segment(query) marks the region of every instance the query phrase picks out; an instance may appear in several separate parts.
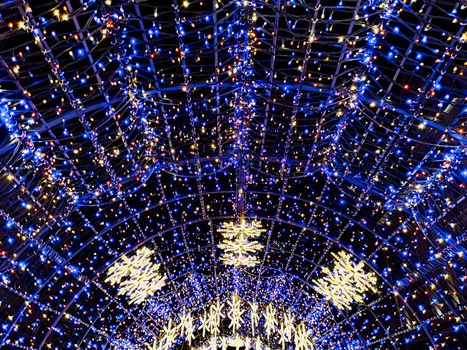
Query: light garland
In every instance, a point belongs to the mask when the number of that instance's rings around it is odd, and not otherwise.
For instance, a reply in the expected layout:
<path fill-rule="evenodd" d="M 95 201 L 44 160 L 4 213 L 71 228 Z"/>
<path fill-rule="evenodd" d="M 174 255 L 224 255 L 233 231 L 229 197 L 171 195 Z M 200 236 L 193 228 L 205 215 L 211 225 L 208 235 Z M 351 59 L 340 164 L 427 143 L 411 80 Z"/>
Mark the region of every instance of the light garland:
<path fill-rule="evenodd" d="M 223 223 L 221 227 L 218 231 L 222 234 L 223 240 L 219 246 L 224 251 L 221 260 L 227 265 L 237 267 L 241 266 L 250 267 L 254 267 L 259 263 L 259 259 L 255 254 L 261 250 L 264 246 L 253 239 L 260 237 L 261 233 L 266 232 L 259 221 L 248 222 L 244 219 L 240 219 L 240 223 L 231 222 Z"/>
<path fill-rule="evenodd" d="M 342 251 L 337 254 L 332 252 L 334 259 L 333 264 L 333 268 L 323 267 L 322 272 L 325 276 L 314 281 L 316 291 L 325 296 L 325 298 L 333 303 L 338 308 L 342 310 L 350 309 L 353 303 L 363 303 L 366 292 L 377 292 L 376 284 L 377 279 L 374 273 L 370 272 L 368 273 L 364 271 L 364 262 L 360 261 L 356 265 L 351 259 L 351 255 Z"/>
<path fill-rule="evenodd" d="M 149 297 L 154 295 L 159 290 L 165 286 L 166 276 L 160 273 L 160 264 L 152 262 L 153 251 L 145 247 L 143 247 L 136 252 L 132 257 L 123 256 L 121 262 L 118 262 L 109 268 L 105 281 L 113 285 L 117 285 L 119 289 L 118 295 L 128 295 L 130 303 L 140 304 Z"/>

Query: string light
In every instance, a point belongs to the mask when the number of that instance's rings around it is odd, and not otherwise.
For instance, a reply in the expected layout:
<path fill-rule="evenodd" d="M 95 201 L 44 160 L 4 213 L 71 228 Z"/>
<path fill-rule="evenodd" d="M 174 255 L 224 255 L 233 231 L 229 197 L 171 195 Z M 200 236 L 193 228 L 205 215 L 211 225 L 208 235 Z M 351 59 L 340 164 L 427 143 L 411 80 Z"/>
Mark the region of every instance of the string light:
<path fill-rule="evenodd" d="M 338 253 L 332 253 L 333 259 L 333 268 L 323 267 L 322 272 L 324 276 L 314 281 L 315 289 L 329 300 L 338 308 L 342 310 L 351 308 L 352 303 L 363 303 L 365 294 L 370 291 L 377 293 L 376 285 L 377 281 L 376 277 L 372 272 L 368 273 L 364 271 L 364 261 L 359 261 L 357 265 L 351 260 L 351 256 L 347 253 L 342 251 Z"/>
<path fill-rule="evenodd" d="M 0 7 L 2 42 L 0 53 L 0 304 L 0 347 L 23 349 L 91 349 L 134 350 L 186 348 L 201 349 L 263 349 L 462 348 L 463 317 L 465 221 L 462 217 L 466 184 L 465 73 L 465 6 L 455 1 L 342 0 L 316 1 L 256 0 L 224 2 L 199 0 L 158 2 L 87 0 L 59 3 L 47 0 Z"/>
<path fill-rule="evenodd" d="M 229 222 L 222 224 L 218 231 L 222 234 L 223 240 L 219 246 L 224 252 L 221 259 L 226 265 L 230 265 L 236 267 L 242 266 L 249 267 L 253 267 L 259 263 L 258 257 L 254 255 L 262 249 L 262 245 L 253 239 L 258 238 L 266 230 L 262 228 L 260 221 L 247 222 L 245 219 L 241 219 L 239 224 L 234 222 Z"/>
<path fill-rule="evenodd" d="M 198 317 L 191 314 L 182 316 L 178 324 L 171 319 L 163 326 L 159 335 L 148 347 L 152 350 L 168 350 L 185 338 L 190 347 L 195 335 L 201 330 L 207 348 L 212 349 L 227 346 L 242 348 L 268 349 L 273 347 L 272 342 L 275 336 L 279 340 L 281 347 L 285 348 L 292 344 L 298 349 L 313 349 L 314 347 L 309 326 L 304 322 L 296 323 L 296 316 L 289 310 L 279 313 L 272 304 L 268 304 L 264 311 L 262 317 L 258 317 L 259 313 L 256 307 L 251 308 L 252 304 L 244 301 L 237 294 L 233 294 L 227 302 L 222 302 L 218 300 L 200 312 Z M 257 327 L 249 329 L 247 318 L 256 317 L 257 321 L 265 322 L 261 330 Z M 228 334 L 221 333 L 221 325 L 227 318 L 229 322 Z"/>
<path fill-rule="evenodd" d="M 112 285 L 117 285 L 119 289 L 118 295 L 126 295 L 130 298 L 129 303 L 139 304 L 165 286 L 166 276 L 160 273 L 160 264 L 152 263 L 154 252 L 145 247 L 136 251 L 136 254 L 130 257 L 122 256 L 122 261 L 116 263 L 108 269 L 106 282 Z"/>

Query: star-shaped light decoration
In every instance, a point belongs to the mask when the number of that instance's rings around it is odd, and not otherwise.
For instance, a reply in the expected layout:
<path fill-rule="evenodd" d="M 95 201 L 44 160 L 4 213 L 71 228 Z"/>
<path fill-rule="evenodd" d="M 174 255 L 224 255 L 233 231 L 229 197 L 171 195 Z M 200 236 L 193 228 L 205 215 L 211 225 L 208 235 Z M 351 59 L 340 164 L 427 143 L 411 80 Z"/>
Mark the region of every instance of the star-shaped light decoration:
<path fill-rule="evenodd" d="M 228 338 L 225 336 L 224 336 L 220 338 L 220 345 L 222 350 L 227 350 L 228 348 Z"/>
<path fill-rule="evenodd" d="M 250 267 L 256 266 L 259 262 L 259 258 L 254 254 L 258 252 L 263 248 L 263 245 L 254 240 L 266 231 L 261 225 L 259 221 L 248 222 L 242 218 L 239 223 L 233 222 L 223 223 L 219 231 L 223 235 L 223 240 L 219 246 L 224 251 L 221 260 L 227 265 L 237 267 L 241 266 Z"/>
<path fill-rule="evenodd" d="M 216 336 L 212 337 L 209 341 L 209 345 L 210 349 L 217 350 L 218 346 L 218 341 Z"/>
<path fill-rule="evenodd" d="M 160 264 L 152 262 L 153 251 L 145 247 L 143 247 L 136 252 L 132 257 L 123 256 L 121 261 L 110 267 L 107 273 L 107 277 L 105 281 L 113 285 L 118 285 L 119 288 L 118 295 L 126 295 L 130 298 L 129 303 L 140 304 L 148 297 L 153 295 L 164 286 L 167 277 L 159 272 L 160 268 Z"/>
<path fill-rule="evenodd" d="M 319 293 L 325 296 L 325 298 L 333 303 L 338 309 L 343 310 L 350 309 L 353 303 L 363 303 L 363 299 L 367 292 L 377 292 L 376 285 L 377 279 L 374 273 L 364 271 L 364 264 L 363 260 L 356 264 L 351 260 L 351 255 L 342 251 L 337 254 L 333 253 L 334 263 L 332 270 L 325 266 L 322 271 L 325 275 L 321 278 L 313 281 L 315 290 Z"/>
<path fill-rule="evenodd" d="M 160 339 L 155 338 L 152 345 L 147 344 L 147 350 L 169 350 L 172 346 L 176 340 L 179 334 L 179 325 L 173 323 L 171 318 L 168 323 L 164 326 L 162 330 Z"/>
<path fill-rule="evenodd" d="M 279 335 L 279 343 L 282 349 L 285 349 L 286 345 L 287 341 L 288 343 L 285 327 L 283 323 L 280 323 L 277 330 Z"/>

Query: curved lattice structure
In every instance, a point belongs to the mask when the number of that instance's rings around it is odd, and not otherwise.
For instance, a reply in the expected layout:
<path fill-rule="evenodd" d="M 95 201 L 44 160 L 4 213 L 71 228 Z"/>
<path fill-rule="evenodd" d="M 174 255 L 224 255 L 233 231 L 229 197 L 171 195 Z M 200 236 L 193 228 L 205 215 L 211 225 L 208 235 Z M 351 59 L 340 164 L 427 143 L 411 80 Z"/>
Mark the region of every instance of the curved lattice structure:
<path fill-rule="evenodd" d="M 466 3 L 449 0 L 166 0 L 4 0 L 0 4 L 0 347 L 7 349 L 393 349 L 461 349 L 467 344 L 465 322 L 466 157 L 465 80 Z"/>

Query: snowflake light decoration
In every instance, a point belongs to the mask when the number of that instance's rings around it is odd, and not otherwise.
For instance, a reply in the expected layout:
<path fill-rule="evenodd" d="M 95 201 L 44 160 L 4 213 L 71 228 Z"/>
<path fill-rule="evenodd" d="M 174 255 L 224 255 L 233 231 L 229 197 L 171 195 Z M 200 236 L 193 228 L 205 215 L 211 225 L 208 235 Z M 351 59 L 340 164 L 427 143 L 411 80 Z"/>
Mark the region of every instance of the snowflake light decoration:
<path fill-rule="evenodd" d="M 294 332 L 295 317 L 289 312 L 285 312 L 283 316 L 283 321 L 284 327 L 283 326 L 284 334 L 284 335 L 287 341 L 289 341 L 292 339 Z"/>
<path fill-rule="evenodd" d="M 350 309 L 353 303 L 363 303 L 363 298 L 368 291 L 377 292 L 376 285 L 377 280 L 374 273 L 364 271 L 364 264 L 363 260 L 356 264 L 351 260 L 351 255 L 342 251 L 337 254 L 333 253 L 334 261 L 334 265 L 332 270 L 327 267 L 323 268 L 324 277 L 314 281 L 315 289 L 318 293 L 324 295 L 326 299 L 332 302 L 335 306 L 341 310 Z"/>
<path fill-rule="evenodd" d="M 209 333 L 210 331 L 210 317 L 208 313 L 207 313 L 205 309 L 201 316 L 200 314 L 199 320 L 200 322 L 200 330 L 202 330 L 202 336 L 205 337 L 206 333 Z"/>
<path fill-rule="evenodd" d="M 182 337 L 186 337 L 186 340 L 191 347 L 192 340 L 194 339 L 194 333 L 196 329 L 196 327 L 194 324 L 194 320 L 192 315 L 190 314 L 185 314 L 180 317 L 180 332 Z"/>
<path fill-rule="evenodd" d="M 243 319 L 242 316 L 243 312 L 244 312 L 241 308 L 241 302 L 239 296 L 234 294 L 232 297 L 231 301 L 228 302 L 230 309 L 228 313 L 228 316 L 230 320 L 229 328 L 231 328 L 233 333 L 235 334 L 240 327 Z"/>
<path fill-rule="evenodd" d="M 274 331 L 276 330 L 277 324 L 276 314 L 276 310 L 270 303 L 265 310 L 264 318 L 265 322 L 264 325 L 267 337 L 269 338 Z"/>
<path fill-rule="evenodd" d="M 291 346 L 299 350 L 308 350 L 314 347 L 309 325 L 303 320 L 299 321 L 295 312 L 289 309 L 276 308 L 273 304 L 269 304 L 260 310 L 260 304 L 245 300 L 235 293 L 226 301 L 217 300 L 195 314 L 185 313 L 177 319 L 170 318 L 166 324 L 159 331 L 152 344 L 147 342 L 147 350 L 170 350 L 176 343 L 185 342 L 191 349 L 195 338 L 198 345 L 197 350 L 206 349 L 215 350 L 219 348 L 226 349 L 230 347 L 260 350 L 270 350 L 268 343 L 275 342 L 283 349 L 287 349 Z M 229 321 L 228 330 L 221 326 Z M 249 319 L 251 324 L 247 327 Z"/>
<path fill-rule="evenodd" d="M 209 328 L 210 334 L 211 332 L 216 338 L 220 331 L 221 322 L 224 315 L 222 312 L 224 307 L 224 303 L 222 303 L 218 300 L 217 299 L 216 304 L 211 304 L 209 311 L 207 323 Z"/>
<path fill-rule="evenodd" d="M 219 247 L 225 252 L 221 258 L 221 260 L 227 265 L 237 267 L 241 266 L 250 267 L 256 266 L 259 262 L 259 258 L 254 254 L 258 252 L 264 247 L 261 244 L 254 240 L 256 238 L 266 231 L 261 225 L 260 221 L 245 222 L 247 221 L 241 218 L 240 223 L 231 222 L 222 224 L 222 227 L 218 230 L 223 236 L 223 240 Z"/>
<path fill-rule="evenodd" d="M 137 251 L 135 255 L 131 257 L 123 256 L 122 261 L 117 263 L 110 267 L 107 273 L 107 277 L 105 281 L 113 285 L 119 285 L 118 295 L 126 295 L 130 298 L 129 303 L 140 304 L 148 297 L 154 295 L 154 293 L 164 287 L 166 279 L 166 275 L 159 273 L 160 265 L 151 261 L 154 251 L 144 247 Z"/>
<path fill-rule="evenodd" d="M 310 336 L 310 332 L 307 327 L 305 323 L 301 322 L 295 329 L 295 349 L 298 350 L 309 350 L 307 349 L 313 350 L 314 348 L 313 342 L 311 341 Z"/>
<path fill-rule="evenodd" d="M 235 347 L 236 350 L 239 350 L 240 348 L 245 346 L 245 341 L 241 336 L 237 334 L 236 336 L 231 339 L 230 340 L 228 344 L 229 346 L 234 347 Z"/>
<path fill-rule="evenodd" d="M 161 339 L 160 346 L 160 348 L 165 350 L 171 348 L 173 343 L 174 343 L 178 336 L 179 329 L 178 325 L 172 323 L 172 320 L 169 320 L 169 322 L 163 329 L 163 335 Z"/>
<path fill-rule="evenodd" d="M 260 316 L 258 312 L 259 305 L 257 303 L 253 302 L 248 302 L 249 305 L 251 310 L 250 315 L 251 331 L 253 336 L 255 336 L 256 330 L 258 326 L 260 318 Z"/>
<path fill-rule="evenodd" d="M 466 0 L 352 0 L 282 0 L 62 1 L 4 0 L 0 2 L 0 250 L 0 348 L 142 350 L 146 343 L 158 350 L 203 347 L 218 350 L 221 337 L 237 338 L 242 350 L 258 343 L 257 349 L 336 349 L 462 348 L 465 341 L 465 231 L 467 137 L 465 111 Z M 347 245 L 349 254 L 341 253 L 337 241 Z M 363 263 L 354 257 L 354 252 L 362 253 Z"/>

